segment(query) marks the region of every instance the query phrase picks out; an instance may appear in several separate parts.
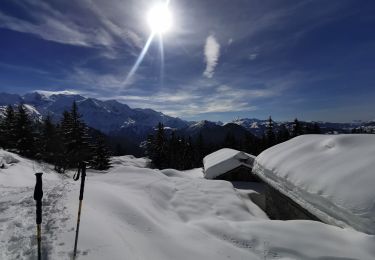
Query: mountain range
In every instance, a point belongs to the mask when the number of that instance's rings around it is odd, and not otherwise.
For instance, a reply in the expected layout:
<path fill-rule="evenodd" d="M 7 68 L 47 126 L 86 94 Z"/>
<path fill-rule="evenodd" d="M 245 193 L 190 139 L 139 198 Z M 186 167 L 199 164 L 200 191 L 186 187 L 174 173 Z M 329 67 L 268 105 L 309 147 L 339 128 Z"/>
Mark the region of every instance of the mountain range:
<path fill-rule="evenodd" d="M 124 128 L 151 128 L 156 126 L 160 122 L 169 127 L 174 128 L 183 128 L 188 126 L 188 122 L 180 119 L 168 116 L 160 112 L 155 111 L 151 109 L 130 108 L 128 105 L 120 103 L 115 100 L 110 100 L 104 101 L 92 98 L 87 98 L 80 95 L 66 94 L 54 94 L 50 95 L 36 92 L 21 95 L 4 93 L 0 93 L 0 106 L 15 105 L 22 103 L 26 105 L 26 107 L 31 115 L 36 118 L 45 116 L 49 114 L 56 122 L 60 119 L 64 111 L 70 110 L 74 101 L 76 102 L 80 113 L 87 125 L 108 134 L 120 131 Z"/>
<path fill-rule="evenodd" d="M 79 111 L 87 125 L 108 135 L 126 139 L 136 145 L 145 140 L 148 134 L 152 133 L 159 122 L 163 123 L 167 130 L 175 130 L 179 135 L 189 137 L 196 138 L 201 134 L 207 142 L 222 141 L 229 132 L 237 137 L 244 138 L 250 133 L 255 136 L 260 137 L 264 134 L 268 124 L 268 120 L 263 120 L 252 118 L 248 118 L 236 119 L 229 123 L 213 122 L 205 120 L 197 122 L 193 122 L 174 117 L 169 116 L 151 109 L 131 108 L 127 105 L 114 100 L 106 100 L 106 101 L 74 94 L 48 94 L 41 92 L 33 92 L 23 95 L 4 93 L 0 93 L 0 109 L 4 110 L 7 105 L 16 105 L 22 103 L 25 105 L 30 115 L 36 120 L 41 120 L 44 116 L 49 115 L 57 122 L 60 119 L 63 112 L 71 108 L 73 101 L 77 103 Z M 349 133 L 355 128 L 368 127 L 372 132 L 375 128 L 375 122 L 369 122 L 338 123 L 322 122 L 315 122 L 320 126 L 322 133 Z M 291 130 L 293 126 L 293 122 L 274 122 L 275 131 L 282 125 L 284 125 Z"/>

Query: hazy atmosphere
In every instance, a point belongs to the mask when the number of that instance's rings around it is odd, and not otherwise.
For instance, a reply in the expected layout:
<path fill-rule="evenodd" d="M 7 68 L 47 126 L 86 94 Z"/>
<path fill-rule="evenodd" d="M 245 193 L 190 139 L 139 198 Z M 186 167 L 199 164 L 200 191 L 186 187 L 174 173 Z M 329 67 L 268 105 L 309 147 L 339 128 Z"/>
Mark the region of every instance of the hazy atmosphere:
<path fill-rule="evenodd" d="M 170 1 L 171 19 L 169 30 L 161 35 L 153 35 L 148 49 L 144 48 L 151 34 L 147 19 L 147 13 L 153 1 L 138 0 L 78 1 L 73 2 L 24 0 L 20 1 L 2 1 L 0 5 L 0 91 L 21 94 L 37 90 L 52 92 L 66 91 L 105 100 L 115 99 L 132 107 L 149 108 L 189 120 L 207 119 L 226 122 L 238 117 L 266 118 L 270 115 L 277 120 L 291 120 L 297 117 L 303 120 L 318 120 L 336 122 L 347 122 L 373 119 L 375 88 L 374 62 L 375 58 L 375 5 L 373 1 L 252 1 L 244 0 Z M 143 49 L 144 59 L 134 66 Z"/>

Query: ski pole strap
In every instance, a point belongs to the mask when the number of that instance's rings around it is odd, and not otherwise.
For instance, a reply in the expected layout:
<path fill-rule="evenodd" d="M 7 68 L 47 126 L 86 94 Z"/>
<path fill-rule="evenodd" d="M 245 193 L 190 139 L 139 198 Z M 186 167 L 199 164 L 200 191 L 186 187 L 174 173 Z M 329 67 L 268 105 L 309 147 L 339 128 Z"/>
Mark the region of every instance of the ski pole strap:
<path fill-rule="evenodd" d="M 73 177 L 74 181 L 78 181 L 80 177 L 81 169 L 80 167 L 82 166 L 79 165 L 76 173 L 75 173 Z"/>

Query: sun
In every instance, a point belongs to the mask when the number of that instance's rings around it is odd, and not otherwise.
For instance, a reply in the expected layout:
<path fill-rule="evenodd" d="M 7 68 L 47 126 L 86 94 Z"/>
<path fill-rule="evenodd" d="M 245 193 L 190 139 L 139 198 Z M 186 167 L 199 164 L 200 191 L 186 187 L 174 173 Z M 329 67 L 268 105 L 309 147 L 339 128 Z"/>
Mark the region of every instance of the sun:
<path fill-rule="evenodd" d="M 153 33 L 158 34 L 163 34 L 170 30 L 172 26 L 172 15 L 168 7 L 168 3 L 163 3 L 165 4 L 160 4 L 156 5 L 150 9 L 147 16 L 147 20 L 150 27 Z"/>

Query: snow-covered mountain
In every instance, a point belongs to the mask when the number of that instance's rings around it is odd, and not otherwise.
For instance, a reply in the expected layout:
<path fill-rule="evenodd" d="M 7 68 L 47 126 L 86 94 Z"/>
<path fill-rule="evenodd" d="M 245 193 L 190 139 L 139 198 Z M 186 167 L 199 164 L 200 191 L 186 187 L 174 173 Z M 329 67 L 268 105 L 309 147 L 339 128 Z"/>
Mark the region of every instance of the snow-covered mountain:
<path fill-rule="evenodd" d="M 0 93 L 0 106 L 12 105 L 24 103 L 30 113 L 37 115 L 45 116 L 49 114 L 56 120 L 60 119 L 63 112 L 71 108 L 73 101 L 76 101 L 79 111 L 87 125 L 108 134 L 111 133 L 121 132 L 125 129 L 137 132 L 147 132 L 160 122 L 169 127 L 174 128 L 183 128 L 188 126 L 188 122 L 180 119 L 168 116 L 160 112 L 155 111 L 151 109 L 131 109 L 128 105 L 120 103 L 115 100 L 110 100 L 104 101 L 92 98 L 87 98 L 80 95 L 68 94 L 54 94 L 50 95 L 34 92 L 22 96 L 14 94 Z"/>
<path fill-rule="evenodd" d="M 322 133 L 350 133 L 352 129 L 363 126 L 371 125 L 371 121 L 367 122 L 355 121 L 351 123 L 337 123 L 317 121 L 318 122 L 306 122 L 300 121 L 304 124 L 308 123 L 311 124 L 317 123 L 320 128 Z M 259 137 L 266 131 L 268 124 L 268 119 L 264 120 L 257 119 L 253 118 L 238 118 L 230 122 L 242 126 L 253 134 Z M 273 121 L 273 126 L 276 131 L 280 128 L 281 125 L 285 125 L 285 127 L 291 131 L 293 127 L 294 122 L 288 121 Z"/>
<path fill-rule="evenodd" d="M 253 134 L 259 137 L 261 137 L 267 128 L 268 120 L 263 120 L 252 118 L 240 118 L 233 120 L 231 123 L 244 127 L 245 129 L 249 131 Z"/>
<path fill-rule="evenodd" d="M 200 134 L 206 143 L 215 144 L 219 144 L 224 142 L 230 135 L 234 137 L 238 141 L 245 141 L 246 139 L 253 138 L 253 135 L 243 127 L 239 125 L 231 123 L 223 124 L 218 123 L 205 120 L 201 120 L 203 121 L 196 122 L 192 124 L 188 127 L 181 130 L 177 132 L 179 135 L 183 135 L 187 137 L 191 137 L 194 139 L 198 138 Z"/>

